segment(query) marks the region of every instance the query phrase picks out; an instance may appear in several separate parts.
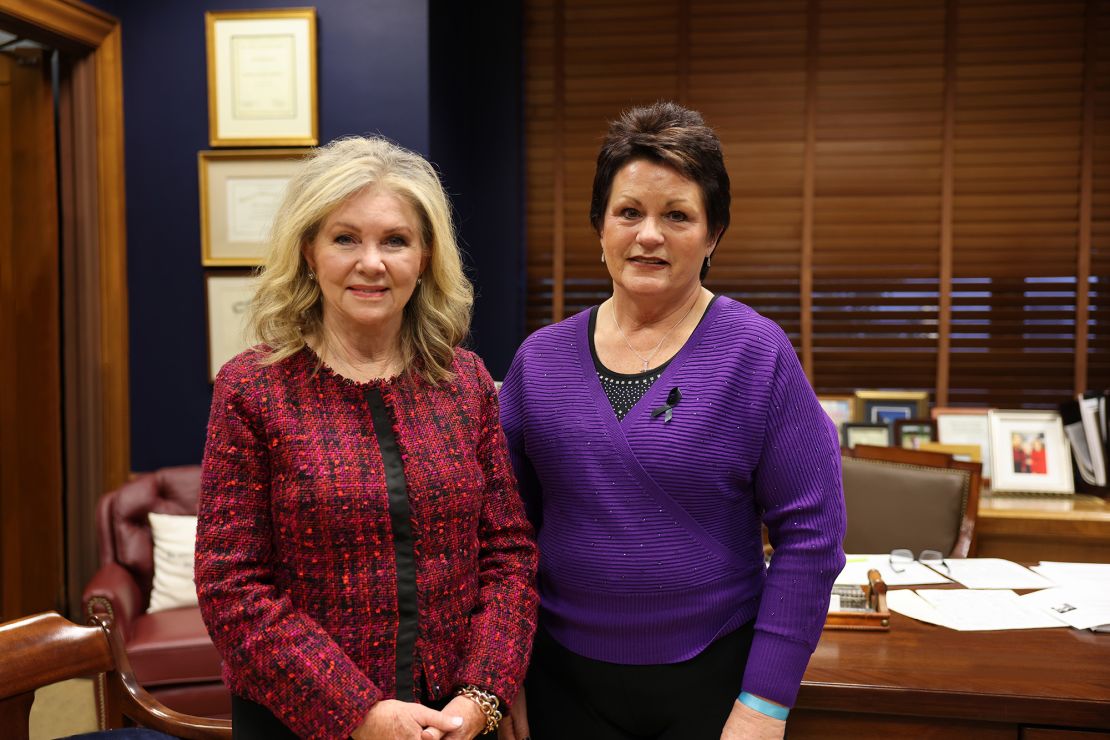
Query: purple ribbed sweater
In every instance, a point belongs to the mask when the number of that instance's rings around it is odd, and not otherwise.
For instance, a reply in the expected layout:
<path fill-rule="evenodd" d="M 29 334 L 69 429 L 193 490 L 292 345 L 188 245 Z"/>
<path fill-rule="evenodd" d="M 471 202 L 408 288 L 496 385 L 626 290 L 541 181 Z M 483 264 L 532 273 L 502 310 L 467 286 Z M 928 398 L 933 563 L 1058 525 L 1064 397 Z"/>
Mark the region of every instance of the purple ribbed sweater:
<path fill-rule="evenodd" d="M 656 383 L 623 420 L 618 421 L 597 377 L 588 343 L 589 310 L 531 334 L 518 351 L 500 392 L 501 413 L 523 497 L 539 529 L 541 622 L 564 647 L 589 658 L 624 664 L 672 663 L 692 658 L 716 639 L 755 618 L 755 636 L 743 680 L 744 690 L 791 707 L 824 622 L 832 582 L 843 565 L 844 510 L 837 434 L 804 376 L 790 342 L 778 326 L 741 303 L 720 296 Z M 673 511 L 648 492 L 657 483 L 710 537 L 698 538 L 677 523 Z M 682 395 L 670 422 L 650 415 L 677 385 Z M 764 571 L 759 512 L 776 547 L 770 570 Z"/>

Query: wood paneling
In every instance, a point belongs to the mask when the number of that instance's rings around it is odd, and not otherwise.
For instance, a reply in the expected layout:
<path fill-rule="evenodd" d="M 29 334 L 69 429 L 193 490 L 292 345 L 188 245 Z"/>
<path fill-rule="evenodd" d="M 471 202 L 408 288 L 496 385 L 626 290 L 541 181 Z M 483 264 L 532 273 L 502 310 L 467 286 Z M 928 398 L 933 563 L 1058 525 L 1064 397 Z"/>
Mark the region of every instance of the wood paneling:
<path fill-rule="evenodd" d="M 8 30 L 29 35 L 52 46 L 81 53 L 98 46 L 101 42 L 118 24 L 107 14 L 77 0 L 5 0 L 0 5 L 0 11 L 4 16 L 2 26 Z"/>
<path fill-rule="evenodd" d="M 966 740 L 971 737 L 980 740 L 1017 740 L 1019 733 L 1018 725 L 981 722 L 970 720 L 933 720 L 921 718 L 908 718 L 858 712 L 829 713 L 794 709 L 790 715 L 788 725 L 788 737 L 792 740 L 858 740 L 862 737 L 883 738 L 912 738 L 916 740 Z"/>
<path fill-rule="evenodd" d="M 604 299 L 610 287 L 587 216 L 594 159 L 607 122 L 628 106 L 676 97 L 703 113 L 722 139 L 733 188 L 732 226 L 714 257 L 707 287 L 743 300 L 778 322 L 792 338 L 819 392 L 837 393 L 863 387 L 920 388 L 946 403 L 1049 408 L 1079 389 L 1110 386 L 1110 121 L 1110 0 L 1043 2 L 980 0 L 893 0 L 877 3 L 834 0 L 632 2 L 628 0 L 528 0 L 525 13 L 528 222 L 528 319 L 530 330 Z"/>
<path fill-rule="evenodd" d="M 856 726 L 856 737 L 959 737 L 949 730 L 966 727 L 965 737 L 997 737 L 985 730 L 991 725 L 1009 732 L 1014 739 L 1020 727 L 1040 725 L 1079 729 L 1110 730 L 1110 635 L 1068 628 L 1007 631 L 962 632 L 925 623 L 894 613 L 888 633 L 825 630 L 807 668 L 787 730 L 789 737 L 795 737 L 791 723 L 796 715 L 815 719 L 809 712 L 818 713 L 833 727 Z M 921 728 L 917 732 L 883 732 L 885 720 Z M 843 737 L 818 734 L 797 737 Z"/>
<path fill-rule="evenodd" d="M 95 114 L 96 150 L 83 155 L 95 155 L 97 184 L 96 192 L 100 289 L 98 296 L 100 307 L 100 353 L 103 400 L 102 430 L 104 449 L 104 473 L 101 492 L 111 490 L 126 481 L 130 474 L 129 349 L 126 254 L 126 215 L 124 191 L 124 148 L 121 44 L 119 24 L 102 37 L 96 50 L 87 60 L 94 68 L 96 97 Z"/>
<path fill-rule="evenodd" d="M 1110 740 L 1110 732 L 1089 731 L 1054 728 L 1023 728 L 1020 736 L 1021 740 Z"/>
<path fill-rule="evenodd" d="M 66 51 L 61 61 L 59 101 L 61 162 L 62 277 L 65 287 L 63 318 L 65 325 L 65 467 L 67 472 L 65 499 L 69 603 L 76 609 L 82 587 L 96 561 L 93 511 L 101 493 L 121 485 L 130 475 L 130 448 L 128 370 L 128 337 L 122 88 L 119 24 L 114 18 L 77 0 L 0 0 L 0 26 Z"/>
<path fill-rule="evenodd" d="M 0 575 L 3 586 L 0 621 L 36 611 L 60 608 L 64 603 L 64 583 L 62 508 L 62 421 L 58 223 L 55 173 L 54 112 L 48 60 L 40 53 L 21 55 L 18 61 L 0 54 L 6 80 L 0 87 L 0 200 L 0 355 L 7 359 L 0 366 Z"/>

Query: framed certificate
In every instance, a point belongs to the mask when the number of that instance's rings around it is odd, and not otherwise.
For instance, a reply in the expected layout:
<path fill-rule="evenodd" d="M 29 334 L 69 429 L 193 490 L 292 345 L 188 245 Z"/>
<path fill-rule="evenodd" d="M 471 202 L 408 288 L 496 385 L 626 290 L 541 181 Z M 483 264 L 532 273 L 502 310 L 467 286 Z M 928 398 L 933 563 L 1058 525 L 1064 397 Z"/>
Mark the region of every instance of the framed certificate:
<path fill-rule="evenodd" d="M 266 10 L 206 12 L 206 28 L 210 145 L 215 146 L 312 146 L 318 143 L 317 112 L 316 21 L 314 7 Z"/>
<path fill-rule="evenodd" d="M 844 441 L 844 446 L 850 449 L 859 444 L 887 447 L 891 446 L 891 428 L 888 424 L 882 423 L 858 422 L 848 422 L 843 425 Z"/>
<path fill-rule="evenodd" d="M 304 150 L 234 150 L 202 151 L 198 153 L 202 255 L 202 264 L 206 266 L 249 266 L 262 264 L 269 244 L 269 234 L 273 219 L 289 180 L 298 169 Z"/>
<path fill-rule="evenodd" d="M 213 381 L 220 368 L 233 357 L 257 342 L 248 334 L 247 319 L 249 307 L 256 287 L 256 278 L 245 270 L 232 272 L 208 272 L 205 277 L 208 337 L 209 381 Z"/>
<path fill-rule="evenodd" d="M 932 416 L 937 426 L 937 440 L 944 444 L 976 445 L 980 450 L 979 458 L 983 465 L 983 478 L 989 479 L 992 473 L 991 448 L 989 435 L 988 414 L 990 409 L 986 407 L 937 407 L 932 410 Z"/>

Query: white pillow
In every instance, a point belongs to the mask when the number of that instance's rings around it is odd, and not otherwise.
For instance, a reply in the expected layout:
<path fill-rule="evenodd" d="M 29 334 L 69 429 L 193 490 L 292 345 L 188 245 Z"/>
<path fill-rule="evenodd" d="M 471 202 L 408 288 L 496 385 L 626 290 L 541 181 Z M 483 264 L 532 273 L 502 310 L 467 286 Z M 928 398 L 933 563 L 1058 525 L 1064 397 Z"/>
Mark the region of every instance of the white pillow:
<path fill-rule="evenodd" d="M 181 607 L 196 606 L 198 602 L 194 580 L 194 557 L 197 521 L 197 516 L 184 516 L 148 513 L 153 537 L 154 555 L 153 585 L 148 613 Z"/>

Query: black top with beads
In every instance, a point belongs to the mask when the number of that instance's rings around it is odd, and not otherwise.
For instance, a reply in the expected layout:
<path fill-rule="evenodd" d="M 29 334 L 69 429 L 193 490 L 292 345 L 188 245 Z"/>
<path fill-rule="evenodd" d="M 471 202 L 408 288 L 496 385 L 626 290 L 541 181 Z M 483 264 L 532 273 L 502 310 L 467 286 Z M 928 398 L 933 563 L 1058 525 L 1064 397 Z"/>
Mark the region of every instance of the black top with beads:
<path fill-rule="evenodd" d="M 596 325 L 598 306 L 593 306 L 590 311 L 588 336 L 591 355 L 603 389 L 611 404 L 618 419 L 623 419 L 658 378 L 670 363 L 670 359 L 661 365 L 641 373 L 629 374 L 617 373 L 604 366 L 598 357 L 594 340 Z M 699 324 L 717 297 L 714 296 L 699 319 Z"/>

